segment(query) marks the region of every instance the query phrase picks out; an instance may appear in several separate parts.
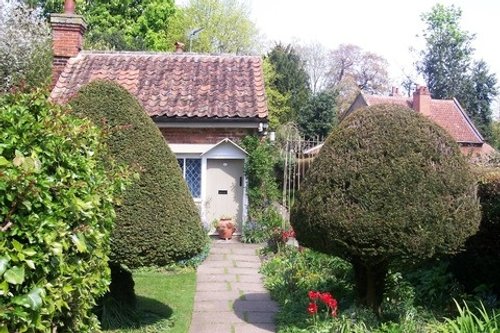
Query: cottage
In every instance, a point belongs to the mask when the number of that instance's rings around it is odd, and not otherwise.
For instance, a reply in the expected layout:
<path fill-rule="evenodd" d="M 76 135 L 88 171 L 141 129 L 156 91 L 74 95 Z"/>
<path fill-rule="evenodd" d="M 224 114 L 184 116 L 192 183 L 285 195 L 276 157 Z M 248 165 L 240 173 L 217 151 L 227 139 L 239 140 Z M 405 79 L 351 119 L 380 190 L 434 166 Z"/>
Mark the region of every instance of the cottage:
<path fill-rule="evenodd" d="M 391 96 L 384 96 L 370 95 L 360 92 L 345 114 L 345 116 L 362 107 L 380 104 L 395 104 L 408 107 L 422 114 L 432 120 L 447 131 L 456 141 L 459 145 L 461 152 L 473 161 L 476 160 L 486 158 L 496 150 L 487 144 L 459 103 L 456 99 L 442 100 L 432 99 L 428 88 L 424 86 L 419 86 L 413 94 L 413 98 L 408 98 L 400 96 L 397 89 L 393 89 Z"/>
<path fill-rule="evenodd" d="M 72 1 L 65 1 L 65 13 L 51 15 L 51 24 L 53 32 L 53 89 L 49 98 L 58 103 L 67 103 L 82 86 L 94 80 L 110 80 L 119 84 L 135 96 L 146 112 L 158 126 L 178 160 L 179 165 L 204 222 L 208 225 L 211 221 L 224 215 L 234 217 L 240 226 L 246 218 L 246 183 L 244 175 L 244 164 L 247 154 L 238 144 L 239 140 L 246 135 L 264 132 L 267 127 L 267 110 L 261 58 L 252 56 L 216 55 L 207 55 L 184 53 L 179 43 L 177 53 L 119 52 L 104 52 L 82 51 L 83 37 L 86 27 L 84 19 L 74 13 Z"/>

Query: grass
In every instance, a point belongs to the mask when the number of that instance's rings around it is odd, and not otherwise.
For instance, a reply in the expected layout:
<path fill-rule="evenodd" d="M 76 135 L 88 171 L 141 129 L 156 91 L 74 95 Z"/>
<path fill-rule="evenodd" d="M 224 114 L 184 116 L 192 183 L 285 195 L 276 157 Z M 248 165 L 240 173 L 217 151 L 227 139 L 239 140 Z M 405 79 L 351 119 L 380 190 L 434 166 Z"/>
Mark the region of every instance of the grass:
<path fill-rule="evenodd" d="M 139 322 L 133 327 L 126 327 L 126 325 L 115 329 L 104 331 L 110 333 L 157 333 L 161 332 L 184 333 L 188 332 L 193 308 L 194 294 L 196 286 L 196 278 L 194 269 L 189 269 L 174 273 L 157 271 L 151 270 L 134 272 L 135 289 L 137 297 L 137 314 Z"/>

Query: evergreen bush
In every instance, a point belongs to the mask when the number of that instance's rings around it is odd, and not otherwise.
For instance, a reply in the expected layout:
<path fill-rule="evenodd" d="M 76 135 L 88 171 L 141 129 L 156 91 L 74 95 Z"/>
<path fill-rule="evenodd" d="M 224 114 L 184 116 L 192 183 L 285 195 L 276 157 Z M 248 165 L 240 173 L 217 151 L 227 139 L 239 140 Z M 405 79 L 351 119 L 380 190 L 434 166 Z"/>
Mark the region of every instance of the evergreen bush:
<path fill-rule="evenodd" d="M 197 255 L 202 251 L 207 241 L 207 237 L 202 227 L 199 214 L 182 175 L 177 161 L 157 127 L 132 95 L 115 83 L 100 81 L 95 81 L 82 88 L 78 94 L 70 103 L 77 114 L 89 118 L 101 127 L 108 128 L 111 132 L 108 142 L 111 152 L 118 161 L 134 167 L 140 173 L 140 179 L 134 182 L 125 192 L 123 202 L 117 209 L 117 222 L 112 237 L 112 261 L 127 265 L 130 269 L 143 266 L 162 266 Z"/>
<path fill-rule="evenodd" d="M 44 95 L 35 93 L 0 96 L 0 332 L 100 332 L 99 323 L 91 311 L 96 299 L 105 293 L 110 279 L 108 266 L 109 240 L 114 218 L 114 197 L 122 190 L 127 177 L 126 170 L 119 170 L 108 157 L 108 150 L 103 144 L 102 133 L 88 121 L 73 116 L 64 108 L 50 104 Z"/>
<path fill-rule="evenodd" d="M 477 288 L 483 285 L 490 289 L 500 298 L 500 169 L 482 168 L 477 170 L 480 175 L 478 186 L 478 194 L 480 199 L 482 211 L 482 219 L 478 233 L 468 239 L 465 246 L 466 251 L 455 256 L 452 261 L 452 270 L 456 276 L 469 292 L 473 292 Z"/>
<path fill-rule="evenodd" d="M 463 245 L 466 239 L 477 231 L 480 219 L 480 207 L 476 195 L 475 181 L 468 164 L 462 156 L 456 143 L 444 130 L 423 116 L 405 107 L 393 105 L 377 105 L 358 110 L 344 119 L 328 138 L 308 172 L 299 192 L 291 213 L 291 222 L 298 240 L 302 245 L 347 259 L 353 264 L 359 301 L 379 311 L 389 264 L 393 262 L 410 262 L 440 254 L 454 253 Z"/>

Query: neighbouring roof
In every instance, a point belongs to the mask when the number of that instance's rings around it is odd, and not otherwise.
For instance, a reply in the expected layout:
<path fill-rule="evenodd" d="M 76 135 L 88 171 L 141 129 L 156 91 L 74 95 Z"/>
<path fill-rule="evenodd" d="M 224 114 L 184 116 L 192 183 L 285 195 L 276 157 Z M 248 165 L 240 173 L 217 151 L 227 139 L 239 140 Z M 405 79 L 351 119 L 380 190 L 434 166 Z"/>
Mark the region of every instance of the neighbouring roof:
<path fill-rule="evenodd" d="M 474 144 L 483 144 L 484 140 L 456 99 L 448 100 L 441 100 L 431 99 L 430 115 L 428 117 L 444 129 L 459 143 Z M 367 105 L 386 104 L 396 104 L 413 108 L 413 99 L 399 96 L 381 96 L 360 94 Z"/>
<path fill-rule="evenodd" d="M 114 81 L 122 86 L 138 99 L 150 117 L 183 117 L 192 118 L 197 117 L 214 118 L 266 118 L 268 113 L 265 92 L 261 58 L 254 56 L 214 55 L 205 55 L 182 53 L 109 52 L 81 52 L 78 56 L 71 58 L 59 78 L 50 96 L 53 101 L 61 104 L 69 101 L 83 85 L 97 79 Z"/>

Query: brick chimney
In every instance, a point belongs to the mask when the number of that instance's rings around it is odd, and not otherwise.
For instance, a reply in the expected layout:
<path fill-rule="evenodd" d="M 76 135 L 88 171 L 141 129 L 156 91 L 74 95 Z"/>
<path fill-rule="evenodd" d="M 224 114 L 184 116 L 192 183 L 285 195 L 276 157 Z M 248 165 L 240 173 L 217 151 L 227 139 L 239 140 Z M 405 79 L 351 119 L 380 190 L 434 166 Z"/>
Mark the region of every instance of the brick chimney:
<path fill-rule="evenodd" d="M 83 17 L 79 15 L 75 14 L 75 4 L 74 0 L 65 0 L 63 14 L 50 14 L 50 23 L 52 28 L 53 48 L 52 81 L 51 89 L 55 86 L 60 75 L 64 69 L 69 59 L 77 55 L 81 51 L 84 41 L 83 36 L 86 30 L 87 25 Z"/>
<path fill-rule="evenodd" d="M 421 113 L 426 116 L 429 116 L 431 112 L 431 95 L 427 87 L 425 86 L 418 86 L 413 94 L 413 109 L 416 111 Z"/>

